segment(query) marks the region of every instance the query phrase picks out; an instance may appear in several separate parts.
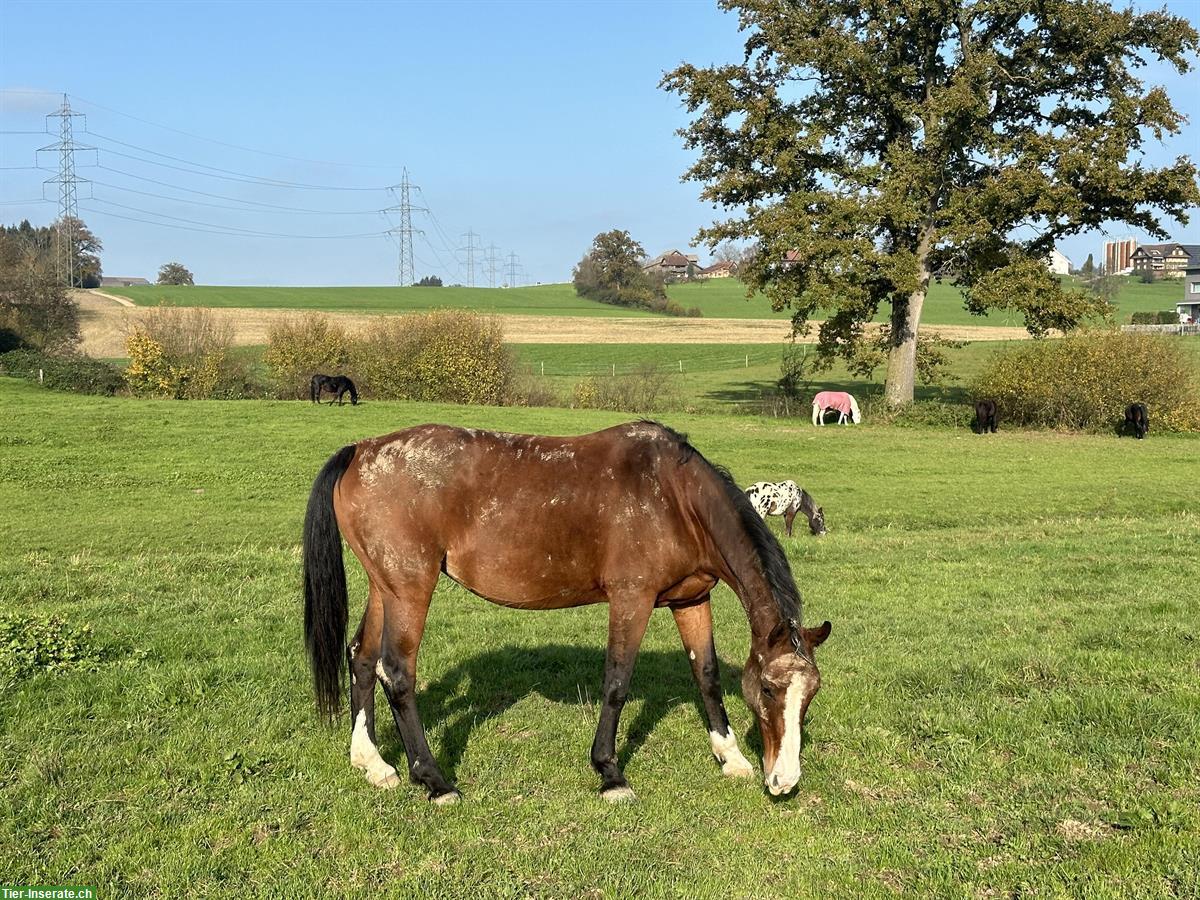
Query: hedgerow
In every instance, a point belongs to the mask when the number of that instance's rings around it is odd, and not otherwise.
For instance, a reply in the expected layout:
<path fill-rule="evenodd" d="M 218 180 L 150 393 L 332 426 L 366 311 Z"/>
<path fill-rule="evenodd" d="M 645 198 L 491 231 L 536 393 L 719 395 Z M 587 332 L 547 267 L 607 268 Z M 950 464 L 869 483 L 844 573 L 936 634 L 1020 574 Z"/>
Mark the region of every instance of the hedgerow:
<path fill-rule="evenodd" d="M 1195 368 L 1177 338 L 1161 335 L 1089 330 L 1062 339 L 1024 342 L 996 354 L 970 388 L 975 398 L 991 398 L 997 402 L 1002 420 L 1017 425 L 1090 430 L 1111 428 L 1122 420 L 1125 407 L 1132 402 L 1147 403 L 1155 428 L 1171 431 L 1200 431 L 1200 386 Z"/>

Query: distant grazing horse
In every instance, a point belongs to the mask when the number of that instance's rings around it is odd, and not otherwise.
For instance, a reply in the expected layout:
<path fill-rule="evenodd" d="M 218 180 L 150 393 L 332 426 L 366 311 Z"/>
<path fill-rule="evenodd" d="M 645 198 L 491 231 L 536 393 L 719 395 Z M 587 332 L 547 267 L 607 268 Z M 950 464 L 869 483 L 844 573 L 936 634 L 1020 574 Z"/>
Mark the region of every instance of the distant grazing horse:
<path fill-rule="evenodd" d="M 848 418 L 851 423 L 857 424 L 861 422 L 861 414 L 855 398 L 847 392 L 823 391 L 816 394 L 813 400 L 812 409 L 812 420 L 814 425 L 824 425 L 825 414 L 830 410 L 836 410 L 839 414 L 838 424 L 845 424 Z"/>
<path fill-rule="evenodd" d="M 356 388 L 350 378 L 340 375 L 334 376 L 314 374 L 310 383 L 310 394 L 313 403 L 319 403 L 321 392 L 328 392 L 334 394 L 338 405 L 343 405 L 343 398 L 345 394 L 349 393 L 352 405 L 357 405 L 358 400 Z M 335 401 L 331 400 L 330 405 Z"/>
<path fill-rule="evenodd" d="M 976 431 L 981 434 L 989 432 L 996 433 L 997 429 L 997 406 L 995 401 L 991 399 L 981 399 L 975 403 L 975 419 Z"/>
<path fill-rule="evenodd" d="M 1131 429 L 1137 439 L 1143 439 L 1149 429 L 1148 409 L 1144 403 L 1132 403 L 1125 409 L 1125 426 Z"/>
<path fill-rule="evenodd" d="M 319 711 L 332 719 L 340 706 L 343 664 L 349 663 L 352 730 L 349 759 L 374 786 L 393 787 L 399 776 L 377 751 L 374 716 L 374 684 L 381 681 L 407 754 L 410 777 L 437 803 L 455 803 L 461 796 L 440 770 L 428 745 L 415 698 L 417 657 L 431 599 L 441 573 L 499 606 L 541 610 L 609 603 L 608 642 L 600 711 L 591 757 L 605 800 L 625 800 L 634 797 L 616 760 L 616 731 L 640 644 L 653 609 L 667 606 L 674 617 L 704 704 L 712 752 L 727 776 L 751 776 L 754 770 L 741 752 L 723 707 L 709 595 L 720 580 L 730 585 L 746 609 L 751 631 L 749 659 L 742 672 L 742 691 L 761 728 L 765 785 L 773 796 L 788 793 L 800 778 L 801 735 L 806 711 L 821 682 L 813 652 L 830 634 L 831 625 L 802 628 L 800 597 L 782 547 L 726 470 L 710 463 L 679 434 L 659 424 L 641 421 L 571 438 L 496 433 L 441 425 L 419 426 L 341 448 L 322 468 L 311 491 L 304 528 L 305 632 Z M 369 591 L 364 617 L 348 649 L 345 644 L 349 599 L 340 543 L 343 537 L 367 572 Z"/>
<path fill-rule="evenodd" d="M 784 516 L 787 535 L 792 536 L 793 521 L 798 511 L 804 513 L 808 520 L 811 533 L 815 536 L 821 536 L 827 533 L 822 508 L 815 505 L 813 498 L 804 490 L 798 487 L 794 481 L 790 480 L 778 483 L 762 482 L 753 484 L 746 490 L 746 494 L 755 510 L 764 519 L 769 515 L 780 515 Z"/>

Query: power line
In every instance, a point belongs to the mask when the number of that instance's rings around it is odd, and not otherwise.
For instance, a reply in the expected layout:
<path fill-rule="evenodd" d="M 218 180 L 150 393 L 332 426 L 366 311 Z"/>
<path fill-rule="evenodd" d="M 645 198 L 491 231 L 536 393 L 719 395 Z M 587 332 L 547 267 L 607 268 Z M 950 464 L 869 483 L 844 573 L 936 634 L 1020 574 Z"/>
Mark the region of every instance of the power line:
<path fill-rule="evenodd" d="M 141 190 L 100 180 L 92 179 L 92 184 L 123 192 L 186 204 L 244 212 L 256 212 L 260 210 L 248 210 L 243 206 L 236 206 L 228 204 L 221 204 L 170 196 Z M 251 201 L 217 195 L 209 195 L 239 203 L 252 204 L 267 207 L 261 212 L 268 213 L 275 211 L 301 215 L 347 215 L 360 216 L 369 215 L 374 216 L 380 213 L 379 209 L 344 211 L 317 210 L 258 203 Z M 169 184 L 165 186 L 180 190 L 188 190 Z"/>
<path fill-rule="evenodd" d="M 379 187 L 352 187 L 310 184 L 269 179 L 210 167 L 214 172 L 205 172 L 148 159 L 108 148 L 103 152 L 144 163 L 187 173 L 193 175 L 256 185 L 264 187 L 330 191 L 367 192 L 383 192 L 387 188 Z"/>
<path fill-rule="evenodd" d="M 374 209 L 344 213 L 337 211 L 311 210 L 306 208 L 291 207 L 234 197 L 193 189 L 167 182 L 138 175 L 97 163 L 96 168 L 140 181 L 161 186 L 188 193 L 250 205 L 263 207 L 267 209 L 294 212 L 307 212 L 329 214 L 352 214 L 375 215 L 379 213 L 380 209 Z M 180 198 L 177 202 L 189 202 Z M 121 190 L 132 190 L 117 186 Z"/>
<path fill-rule="evenodd" d="M 336 167 L 387 170 L 394 170 L 394 166 L 337 162 L 296 157 L 222 141 L 168 126 L 115 109 L 77 95 L 76 99 L 86 105 L 95 107 L 153 127 L 216 145 L 274 158 L 296 162 L 312 163 Z M 17 93 L 48 93 L 40 91 L 7 91 Z"/>
<path fill-rule="evenodd" d="M 104 215 L 150 225 L 204 233 L 243 237 L 257 237 L 291 239 L 335 240 L 385 236 L 389 233 L 385 231 L 340 235 L 301 235 L 253 231 L 241 229 L 233 230 L 235 226 L 224 226 L 197 222 L 192 225 L 176 225 L 169 222 L 158 222 L 85 206 L 86 210 Z M 100 202 L 152 216 L 176 219 L 176 221 L 189 222 L 192 220 L 178 219 L 158 213 L 127 207 L 97 198 L 92 202 Z"/>

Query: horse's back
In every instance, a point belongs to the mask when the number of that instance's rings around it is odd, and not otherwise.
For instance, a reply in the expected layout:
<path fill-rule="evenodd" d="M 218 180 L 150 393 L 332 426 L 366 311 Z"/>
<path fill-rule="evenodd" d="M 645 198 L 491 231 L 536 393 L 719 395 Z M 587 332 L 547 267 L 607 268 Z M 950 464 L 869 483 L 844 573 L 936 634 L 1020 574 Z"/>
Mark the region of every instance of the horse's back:
<path fill-rule="evenodd" d="M 680 496 L 688 491 L 680 465 L 688 458 L 678 437 L 660 426 L 640 422 L 573 438 L 514 434 L 429 424 L 358 442 L 355 459 L 344 478 L 338 517 L 356 554 L 383 566 L 402 544 L 405 556 L 394 564 L 427 567 L 434 558 L 448 575 L 482 596 L 504 604 L 544 608 L 599 599 L 605 572 L 618 565 L 628 570 L 630 559 L 642 559 L 647 567 L 672 564 L 669 548 L 681 546 L 690 534 Z"/>

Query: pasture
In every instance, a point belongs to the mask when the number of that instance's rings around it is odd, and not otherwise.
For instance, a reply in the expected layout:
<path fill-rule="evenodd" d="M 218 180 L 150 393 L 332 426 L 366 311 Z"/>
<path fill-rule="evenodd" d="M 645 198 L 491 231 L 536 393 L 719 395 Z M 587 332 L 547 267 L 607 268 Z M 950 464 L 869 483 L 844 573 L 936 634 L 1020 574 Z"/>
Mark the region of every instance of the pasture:
<path fill-rule="evenodd" d="M 649 312 L 607 305 L 577 297 L 570 283 L 499 289 L 455 287 L 288 287 L 152 286 L 106 287 L 103 291 L 129 299 L 139 306 L 170 305 L 252 309 L 288 309 L 366 313 L 371 314 L 409 312 L 445 308 L 467 308 L 486 313 L 555 316 L 651 316 Z M 773 312 L 763 296 L 746 299 L 745 286 L 737 279 L 711 279 L 705 282 L 668 285 L 668 296 L 686 308 L 698 306 L 707 318 L 789 320 L 791 311 Z M 995 311 L 986 316 L 974 316 L 963 309 L 960 291 L 948 283 L 930 285 L 922 322 L 934 325 L 987 326 L 1023 326 L 1023 319 L 1017 312 Z M 1118 322 L 1128 322 L 1131 312 L 1170 309 L 1183 297 L 1181 282 L 1166 280 L 1146 285 L 1131 277 L 1122 277 L 1120 292 L 1116 301 Z M 887 321 L 885 313 L 876 317 L 876 321 Z"/>
<path fill-rule="evenodd" d="M 782 539 L 805 599 L 805 621 L 833 620 L 833 635 L 819 653 L 824 685 L 807 716 L 803 776 L 795 796 L 774 801 L 757 781 L 724 780 L 710 755 L 695 688 L 668 613 L 653 616 L 620 727 L 619 754 L 640 802 L 622 807 L 602 803 L 588 761 L 603 661 L 605 608 L 537 613 L 498 609 L 445 582 L 436 593 L 422 650 L 418 698 L 434 754 L 467 798 L 458 807 L 432 807 L 410 786 L 379 793 L 347 765 L 349 723 L 332 732 L 316 723 L 300 635 L 299 532 L 309 485 L 323 461 L 345 442 L 428 420 L 565 435 L 624 421 L 623 414 L 375 403 L 341 409 L 282 402 L 155 402 L 59 395 L 0 378 L 6 424 L 0 435 L 0 612 L 64 617 L 70 629 L 90 625 L 94 666 L 0 679 L 0 857 L 6 882 L 92 884 L 105 896 L 845 896 L 1195 896 L 1200 890 L 1200 681 L 1197 652 L 1200 517 L 1186 473 L 1200 450 L 1197 438 L 1157 434 L 1142 443 L 1105 436 L 860 427 L 823 429 L 747 417 L 668 415 L 710 459 L 729 465 L 739 482 L 794 477 L 825 506 L 830 535 Z M 731 722 L 753 762 L 759 746 L 737 684 L 749 633 L 738 601 L 723 587 L 714 598 L 718 650 Z M 381 705 L 381 751 L 392 760 L 403 752 Z M 361 610 L 366 580 L 351 558 L 352 626 Z"/>

